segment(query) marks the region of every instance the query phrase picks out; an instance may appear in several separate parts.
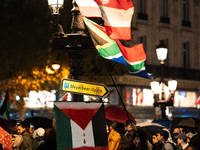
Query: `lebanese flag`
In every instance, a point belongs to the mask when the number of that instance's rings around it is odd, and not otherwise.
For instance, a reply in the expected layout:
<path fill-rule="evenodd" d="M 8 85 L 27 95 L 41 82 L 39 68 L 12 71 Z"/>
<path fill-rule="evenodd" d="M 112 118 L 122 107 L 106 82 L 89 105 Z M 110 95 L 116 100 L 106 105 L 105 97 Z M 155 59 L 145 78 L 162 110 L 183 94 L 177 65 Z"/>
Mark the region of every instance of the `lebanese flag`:
<path fill-rule="evenodd" d="M 76 2 L 79 8 L 81 15 L 85 17 L 96 17 L 101 18 L 102 16 L 101 17 L 101 12 L 99 7 L 95 1 L 93 0 L 76 0 Z"/>
<path fill-rule="evenodd" d="M 94 0 L 99 6 L 101 10 L 102 16 L 103 21 L 104 19 L 104 24 L 106 31 L 108 35 L 111 39 L 127 40 L 131 40 L 131 24 L 132 16 L 134 12 L 134 8 L 133 5 L 132 0 Z"/>
<path fill-rule="evenodd" d="M 108 145 L 106 135 L 105 120 L 104 105 L 101 103 L 96 103 L 74 102 L 55 102 L 54 105 L 55 112 L 56 126 L 57 150 L 58 149 L 71 149 L 80 150 L 84 149 L 91 150 L 108 150 Z"/>

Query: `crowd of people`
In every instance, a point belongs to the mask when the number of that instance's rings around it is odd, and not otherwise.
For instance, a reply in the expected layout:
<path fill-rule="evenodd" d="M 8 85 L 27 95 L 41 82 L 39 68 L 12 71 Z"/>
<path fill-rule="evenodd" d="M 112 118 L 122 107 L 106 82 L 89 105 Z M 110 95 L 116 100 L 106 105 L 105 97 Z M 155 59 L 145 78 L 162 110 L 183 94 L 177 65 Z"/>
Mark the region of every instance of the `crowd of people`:
<path fill-rule="evenodd" d="M 41 127 L 34 130 L 34 128 L 30 126 L 28 126 L 22 122 L 23 123 L 16 123 L 16 125 L 11 127 L 8 129 L 8 133 L 12 135 L 12 149 L 15 150 L 56 150 L 56 130 L 55 117 L 52 122 L 52 128 L 48 128 L 44 129 Z M 0 150 L 3 150 L 3 147 L 1 147 L 2 145 L 0 144 Z"/>
<path fill-rule="evenodd" d="M 124 133 L 122 133 L 118 122 L 114 120 L 114 121 L 110 122 L 108 126 L 107 125 L 108 143 L 109 150 L 200 150 L 200 144 L 199 146 L 200 138 L 200 131 L 196 128 L 178 127 L 174 127 L 169 131 L 168 129 L 164 128 L 159 131 L 159 132 L 152 135 L 152 139 L 147 139 L 147 136 L 143 127 L 136 127 L 135 123 L 131 120 L 127 120 L 124 124 Z"/>
<path fill-rule="evenodd" d="M 108 150 L 200 150 L 199 141 L 200 143 L 200 130 L 197 128 L 177 127 L 173 127 L 170 131 L 165 128 L 161 129 L 159 132 L 152 135 L 152 139 L 147 139 L 147 134 L 143 127 L 136 126 L 136 125 L 132 120 L 128 120 L 120 127 L 120 123 L 115 120 L 106 123 L 108 146 Z M 56 150 L 56 130 L 55 117 L 52 122 L 52 128 L 43 129 L 42 127 L 35 129 L 28 126 L 22 123 L 17 123 L 16 126 L 11 127 L 8 131 L 12 136 L 12 144 L 13 150 Z M 0 150 L 3 150 L 1 143 L 0 145 Z"/>

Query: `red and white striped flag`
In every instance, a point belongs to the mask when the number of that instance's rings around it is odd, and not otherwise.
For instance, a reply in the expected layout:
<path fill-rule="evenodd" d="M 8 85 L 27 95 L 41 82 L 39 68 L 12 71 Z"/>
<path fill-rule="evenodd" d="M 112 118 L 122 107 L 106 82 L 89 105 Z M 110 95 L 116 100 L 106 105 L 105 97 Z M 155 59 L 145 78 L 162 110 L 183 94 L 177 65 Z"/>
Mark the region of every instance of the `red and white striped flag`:
<path fill-rule="evenodd" d="M 99 6 L 101 10 L 102 14 L 102 18 L 104 21 L 104 25 L 108 35 L 111 39 L 130 40 L 131 40 L 131 24 L 132 16 L 134 12 L 134 8 L 133 5 L 132 0 L 95 0 L 95 1 Z"/>
<path fill-rule="evenodd" d="M 102 17 L 100 9 L 96 2 L 93 0 L 76 0 L 76 2 L 79 8 L 81 15 L 85 17 L 97 17 L 101 18 Z"/>
<path fill-rule="evenodd" d="M 85 17 L 101 17 L 104 21 L 104 25 L 108 36 L 112 39 L 127 40 L 131 40 L 131 24 L 132 16 L 134 12 L 134 9 L 133 4 L 131 0 L 83 0 L 76 0 L 76 2 L 79 8 L 81 15 Z"/>

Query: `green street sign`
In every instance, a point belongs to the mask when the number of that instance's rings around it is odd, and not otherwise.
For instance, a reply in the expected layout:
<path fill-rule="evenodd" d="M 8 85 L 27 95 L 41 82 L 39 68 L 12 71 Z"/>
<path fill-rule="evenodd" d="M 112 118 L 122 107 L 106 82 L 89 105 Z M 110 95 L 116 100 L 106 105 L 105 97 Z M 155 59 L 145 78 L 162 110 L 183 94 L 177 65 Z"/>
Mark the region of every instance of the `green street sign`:
<path fill-rule="evenodd" d="M 61 87 L 60 89 L 64 91 L 75 93 L 86 95 L 91 95 L 101 97 L 103 97 L 109 93 L 109 90 L 105 85 L 97 83 L 86 82 L 77 80 L 67 79 L 62 79 L 61 83 Z"/>

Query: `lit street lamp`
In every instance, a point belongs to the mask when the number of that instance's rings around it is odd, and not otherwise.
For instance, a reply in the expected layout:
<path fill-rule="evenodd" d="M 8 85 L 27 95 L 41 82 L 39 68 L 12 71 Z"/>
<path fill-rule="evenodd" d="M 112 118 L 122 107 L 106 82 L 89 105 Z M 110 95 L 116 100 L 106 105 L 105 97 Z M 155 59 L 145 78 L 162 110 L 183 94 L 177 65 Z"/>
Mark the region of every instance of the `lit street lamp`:
<path fill-rule="evenodd" d="M 171 93 L 170 94 L 170 100 L 168 101 L 166 101 L 165 93 L 165 89 L 167 86 L 165 85 L 164 78 L 164 62 L 167 57 L 167 51 L 168 51 L 164 44 L 160 43 L 162 44 L 159 44 L 156 50 L 157 56 L 160 61 L 161 67 L 161 73 L 160 82 L 154 81 L 151 82 L 151 88 L 154 94 L 154 107 L 156 107 L 160 106 L 161 108 L 162 118 L 165 118 L 166 116 L 165 109 L 166 111 L 166 106 L 173 106 L 173 102 L 172 98 L 174 98 L 174 92 L 176 89 L 177 85 L 177 81 L 175 80 L 170 80 L 168 83 L 168 89 L 169 89 Z"/>
<path fill-rule="evenodd" d="M 49 4 L 53 11 L 52 15 L 53 19 L 53 23 L 52 23 L 54 31 L 52 43 L 52 46 L 53 50 L 66 50 L 68 53 L 71 60 L 70 65 L 70 75 L 71 73 L 73 79 L 79 80 L 83 80 L 84 70 L 84 60 L 86 56 L 85 51 L 85 50 L 94 46 L 90 36 L 85 33 L 85 27 L 84 22 L 76 3 L 75 4 L 75 0 L 72 1 L 73 7 L 71 11 L 72 13 L 72 26 L 71 24 L 72 33 L 68 34 L 65 34 L 62 27 L 58 22 L 59 18 L 59 10 L 60 8 L 63 4 L 63 0 L 48 0 Z M 72 97 L 72 101 L 79 101 L 79 102 L 83 101 L 83 95 L 73 94 Z"/>
<path fill-rule="evenodd" d="M 60 67 L 60 65 L 56 63 L 54 63 L 53 62 L 52 67 L 54 70 L 58 70 Z"/>

